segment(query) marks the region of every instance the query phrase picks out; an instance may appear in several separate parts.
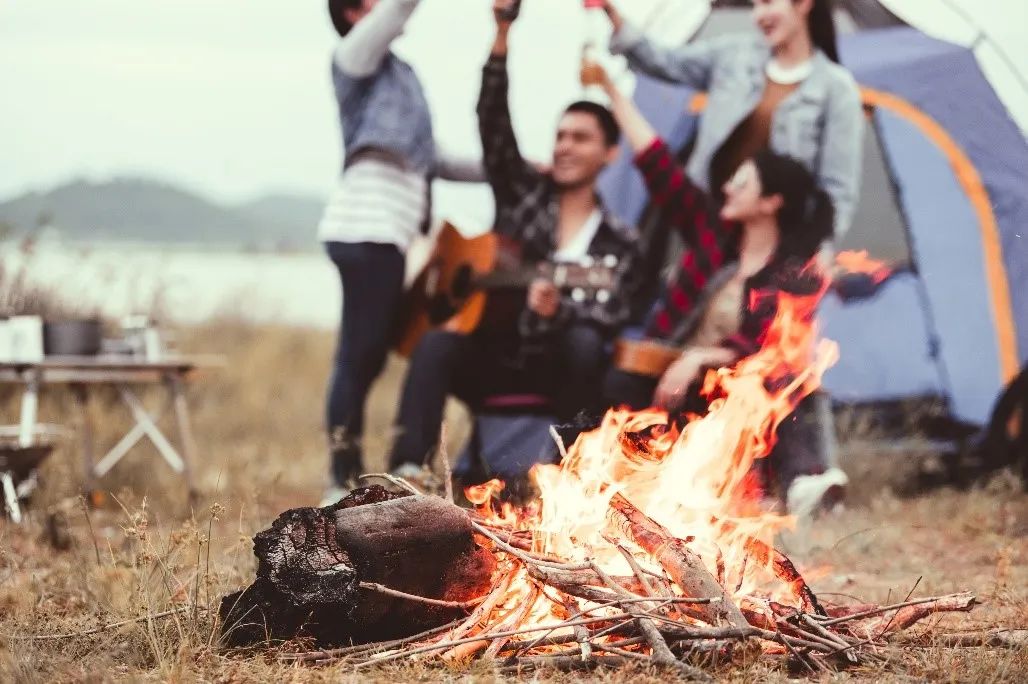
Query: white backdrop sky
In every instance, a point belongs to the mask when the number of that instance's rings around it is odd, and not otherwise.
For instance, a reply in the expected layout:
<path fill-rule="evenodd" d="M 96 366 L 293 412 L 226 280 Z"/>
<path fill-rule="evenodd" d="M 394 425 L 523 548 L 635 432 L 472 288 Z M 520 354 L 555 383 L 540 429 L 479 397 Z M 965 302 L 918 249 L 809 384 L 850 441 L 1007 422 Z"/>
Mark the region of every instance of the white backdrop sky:
<path fill-rule="evenodd" d="M 329 24 L 324 0 L 1 0 L 0 19 L 0 198 L 81 176 L 99 178 L 135 173 L 169 180 L 227 201 L 241 200 L 269 190 L 323 194 L 336 177 L 341 153 L 328 61 L 336 37 Z M 416 64 L 428 91 L 441 143 L 461 153 L 479 154 L 474 112 L 481 67 L 494 32 L 489 0 L 424 0 L 397 49 Z M 578 94 L 576 62 L 585 32 L 580 0 L 529 0 L 513 48 L 514 112 L 527 154 L 546 158 L 555 119 L 563 105 Z M 632 13 L 640 17 L 658 5 L 675 5 L 675 12 L 705 4 L 704 0 L 632 0 Z M 677 22 L 662 22 L 664 32 L 688 33 L 679 16 Z"/>
<path fill-rule="evenodd" d="M 335 179 L 340 160 L 339 137 L 327 63 L 335 38 L 327 19 L 324 0 L 0 0 L 0 198 L 81 176 L 96 178 L 133 174 L 167 179 L 226 201 L 239 201 L 270 190 L 323 194 Z M 493 32 L 489 0 L 424 0 L 397 50 L 415 63 L 428 89 L 440 142 L 447 147 L 470 155 L 479 152 L 473 112 L 481 67 Z M 523 146 L 528 155 L 544 159 L 549 153 L 554 123 L 563 105 L 578 95 L 577 60 L 585 32 L 580 0 L 528 0 L 512 47 L 513 108 Z M 682 40 L 706 14 L 707 0 L 625 0 L 620 4 L 637 19 L 662 11 L 653 29 L 664 40 Z M 987 21 L 1025 53 L 1028 0 L 956 0 L 961 4 L 989 10 Z M 938 0 L 891 0 L 887 3 L 910 19 L 938 16 Z"/>

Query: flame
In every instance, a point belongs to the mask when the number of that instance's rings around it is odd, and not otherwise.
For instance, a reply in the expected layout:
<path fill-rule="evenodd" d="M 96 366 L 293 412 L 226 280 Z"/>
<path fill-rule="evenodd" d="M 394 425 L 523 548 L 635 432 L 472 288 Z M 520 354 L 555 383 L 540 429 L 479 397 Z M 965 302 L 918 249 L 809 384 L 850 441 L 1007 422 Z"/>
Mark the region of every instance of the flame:
<path fill-rule="evenodd" d="M 540 493 L 537 503 L 521 509 L 505 504 L 498 509 L 492 505 L 504 484 L 496 480 L 467 489 L 467 495 L 490 525 L 520 532 L 531 541 L 532 551 L 575 562 L 593 561 L 612 575 L 632 575 L 630 566 L 611 538 L 619 535 L 608 526 L 609 503 L 617 493 L 691 547 L 739 604 L 750 605 L 755 597 L 799 606 L 802 581 L 792 568 L 796 581 L 781 571 L 781 557 L 772 552 L 775 533 L 792 524 L 792 518 L 767 510 L 753 474 L 755 462 L 771 453 L 777 428 L 793 411 L 799 402 L 819 386 L 823 372 L 837 360 L 835 343 L 818 339 L 813 316 L 824 290 L 809 296 L 779 295 L 777 312 L 760 351 L 731 366 L 708 372 L 703 384 L 703 394 L 709 401 L 709 409 L 703 416 L 691 416 L 681 429 L 663 410 L 609 410 L 598 429 L 580 435 L 559 465 L 536 466 L 531 473 Z M 508 613 L 527 600 L 536 601 L 521 624 L 551 619 L 558 600 L 548 596 L 524 572 L 511 579 L 503 610 Z M 615 540 L 628 549 L 650 570 L 660 568 L 626 539 Z"/>
<path fill-rule="evenodd" d="M 874 285 L 880 284 L 892 274 L 894 269 L 890 265 L 883 261 L 871 258 L 866 249 L 857 251 L 842 251 L 836 257 L 836 262 L 843 272 L 869 275 Z"/>

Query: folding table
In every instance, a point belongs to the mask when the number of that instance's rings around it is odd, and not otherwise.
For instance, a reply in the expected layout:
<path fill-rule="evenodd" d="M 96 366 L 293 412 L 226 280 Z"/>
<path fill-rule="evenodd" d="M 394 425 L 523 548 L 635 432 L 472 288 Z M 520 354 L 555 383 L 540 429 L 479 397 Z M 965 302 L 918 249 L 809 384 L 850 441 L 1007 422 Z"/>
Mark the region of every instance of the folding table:
<path fill-rule="evenodd" d="M 114 356 L 74 357 L 48 357 L 38 362 L 0 362 L 0 384 L 16 384 L 22 386 L 19 439 L 22 446 L 31 446 L 37 429 L 39 396 L 43 388 L 49 385 L 64 385 L 71 389 L 80 407 L 81 418 L 80 427 L 82 467 L 88 491 L 95 492 L 94 482 L 103 477 L 143 438 L 148 438 L 168 465 L 185 479 L 190 495 L 195 494 L 191 468 L 197 454 L 184 387 L 188 377 L 200 368 L 217 365 L 217 359 L 210 357 L 174 357 L 153 361 Z M 94 461 L 94 432 L 88 409 L 91 391 L 101 387 L 113 387 L 133 419 L 133 427 L 98 461 Z M 164 387 L 165 403 L 161 410 L 153 413 L 145 407 L 134 388 L 148 385 L 158 385 Z M 173 410 L 178 433 L 177 446 L 162 432 L 158 424 L 160 417 L 169 409 Z"/>

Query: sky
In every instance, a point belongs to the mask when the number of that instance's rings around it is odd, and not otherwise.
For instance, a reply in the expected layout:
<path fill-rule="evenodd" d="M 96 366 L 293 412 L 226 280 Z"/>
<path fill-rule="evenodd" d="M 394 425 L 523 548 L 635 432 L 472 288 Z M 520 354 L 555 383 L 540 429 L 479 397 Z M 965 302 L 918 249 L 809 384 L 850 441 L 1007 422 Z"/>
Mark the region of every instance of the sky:
<path fill-rule="evenodd" d="M 265 192 L 292 192 L 323 196 L 337 177 L 342 152 L 329 73 L 329 56 L 337 38 L 328 21 L 324 0 L 0 0 L 0 198 L 80 177 L 97 179 L 136 174 L 168 180 L 225 202 L 244 201 Z M 395 49 L 415 63 L 428 92 L 440 144 L 458 154 L 479 155 L 474 107 L 483 63 L 494 33 L 489 0 L 424 0 Z M 526 154 L 546 159 L 559 110 L 578 95 L 577 66 L 586 26 L 578 0 L 527 0 L 512 46 L 512 104 Z M 668 0 L 633 0 L 632 14 L 640 16 Z M 671 4 L 696 6 L 695 0 L 671 0 Z"/>
<path fill-rule="evenodd" d="M 327 18 L 324 0 L 0 0 L 0 199 L 79 177 L 97 179 L 136 174 L 167 180 L 224 202 L 244 201 L 269 191 L 324 196 L 337 177 L 341 157 L 338 126 L 327 64 L 336 39 Z M 482 65 L 494 32 L 489 0 L 424 0 L 395 49 L 416 65 L 426 87 L 440 144 L 457 154 L 479 154 L 474 110 Z M 578 97 L 577 62 L 587 29 L 579 0 L 526 0 L 512 44 L 512 108 L 522 146 L 529 157 L 547 159 L 557 116 L 567 102 Z M 647 20 L 657 40 L 682 41 L 706 14 L 706 0 L 625 0 L 621 4 L 636 20 Z M 951 0 L 990 8 L 995 30 L 1017 33 L 1023 53 L 1028 0 Z M 890 0 L 888 4 L 937 17 L 939 0 Z M 461 193 L 453 191 L 451 203 L 460 204 Z"/>

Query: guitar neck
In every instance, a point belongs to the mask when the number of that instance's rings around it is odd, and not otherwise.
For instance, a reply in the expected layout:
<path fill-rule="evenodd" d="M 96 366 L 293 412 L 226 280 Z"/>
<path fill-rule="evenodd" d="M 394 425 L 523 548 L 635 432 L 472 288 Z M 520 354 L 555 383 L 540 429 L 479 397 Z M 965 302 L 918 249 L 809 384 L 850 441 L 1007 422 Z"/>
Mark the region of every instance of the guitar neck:
<path fill-rule="evenodd" d="M 536 277 L 540 277 L 535 269 L 519 269 L 512 270 L 495 271 L 475 276 L 473 283 L 475 288 L 488 290 L 493 289 L 526 289 Z"/>
<path fill-rule="evenodd" d="M 540 278 L 550 281 L 560 289 L 589 288 L 600 286 L 609 287 L 611 276 L 610 268 L 599 266 L 585 267 L 575 264 L 545 263 L 533 267 L 498 270 L 476 276 L 473 282 L 474 286 L 481 289 L 528 288 L 533 281 Z"/>

